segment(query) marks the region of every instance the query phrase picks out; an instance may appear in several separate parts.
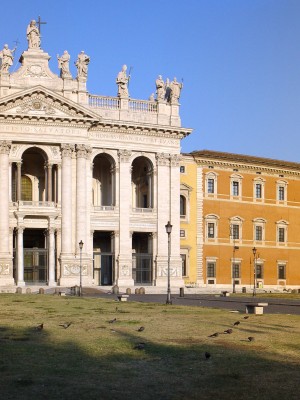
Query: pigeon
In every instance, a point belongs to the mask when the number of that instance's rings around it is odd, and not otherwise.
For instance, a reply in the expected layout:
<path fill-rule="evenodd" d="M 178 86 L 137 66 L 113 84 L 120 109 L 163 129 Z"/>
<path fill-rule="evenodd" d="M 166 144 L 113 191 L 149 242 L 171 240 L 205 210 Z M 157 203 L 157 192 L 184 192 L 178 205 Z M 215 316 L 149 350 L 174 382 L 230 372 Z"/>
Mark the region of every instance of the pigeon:
<path fill-rule="evenodd" d="M 248 316 L 244 316 L 244 319 L 248 319 L 250 317 Z"/>
<path fill-rule="evenodd" d="M 66 323 L 60 324 L 58 325 L 61 326 L 65 329 L 67 329 L 71 324 L 71 322 Z"/>
<path fill-rule="evenodd" d="M 109 323 L 113 323 L 116 322 L 117 319 L 115 318 L 111 320 L 110 319 Z"/>
<path fill-rule="evenodd" d="M 226 330 L 223 332 L 226 334 L 230 334 L 234 331 L 230 328 Z"/>
<path fill-rule="evenodd" d="M 36 326 L 36 330 L 37 330 L 41 331 L 43 328 L 43 323 L 40 324 Z"/>
<path fill-rule="evenodd" d="M 207 361 L 211 356 L 212 355 L 208 352 L 205 352 L 205 357 Z"/>
<path fill-rule="evenodd" d="M 144 350 L 145 346 L 145 343 L 142 342 L 137 344 L 134 346 L 134 349 L 139 350 Z"/>
<path fill-rule="evenodd" d="M 208 336 L 210 337 L 218 337 L 219 335 L 219 333 L 217 332 L 211 335 Z"/>
<path fill-rule="evenodd" d="M 234 326 L 238 326 L 240 323 L 240 321 L 236 321 L 233 325 Z"/>
<path fill-rule="evenodd" d="M 251 342 L 255 340 L 255 338 L 251 336 L 249 337 L 248 338 L 249 342 Z"/>
<path fill-rule="evenodd" d="M 145 327 L 141 326 L 138 330 L 138 332 L 140 332 L 144 331 Z"/>

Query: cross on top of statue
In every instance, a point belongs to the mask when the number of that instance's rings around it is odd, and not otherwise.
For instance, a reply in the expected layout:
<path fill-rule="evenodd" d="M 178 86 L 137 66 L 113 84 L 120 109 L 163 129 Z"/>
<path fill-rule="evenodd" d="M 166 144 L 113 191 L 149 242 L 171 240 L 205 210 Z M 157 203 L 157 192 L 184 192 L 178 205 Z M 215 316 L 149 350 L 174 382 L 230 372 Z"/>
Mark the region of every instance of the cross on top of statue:
<path fill-rule="evenodd" d="M 41 32 L 41 25 L 43 24 L 47 24 L 47 22 L 45 22 L 41 21 L 41 17 L 39 15 L 37 22 L 38 27 L 39 31 L 40 34 Z"/>

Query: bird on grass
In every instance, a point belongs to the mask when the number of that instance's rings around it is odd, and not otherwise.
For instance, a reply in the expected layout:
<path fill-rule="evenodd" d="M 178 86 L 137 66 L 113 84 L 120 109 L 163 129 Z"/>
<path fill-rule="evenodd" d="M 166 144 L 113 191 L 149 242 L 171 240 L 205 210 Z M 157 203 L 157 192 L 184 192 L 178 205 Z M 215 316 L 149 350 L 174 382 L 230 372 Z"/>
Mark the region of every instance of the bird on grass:
<path fill-rule="evenodd" d="M 36 326 L 36 330 L 40 331 L 43 330 L 44 325 L 43 327 L 44 324 L 42 323 Z"/>
<path fill-rule="evenodd" d="M 206 351 L 204 354 L 205 355 L 205 359 L 208 360 L 211 356 L 211 354 L 210 353 Z"/>
<path fill-rule="evenodd" d="M 71 324 L 71 322 L 66 323 L 60 324 L 58 325 L 61 326 L 65 329 L 67 329 Z"/>
<path fill-rule="evenodd" d="M 230 334 L 234 331 L 230 328 L 226 330 L 223 332 L 226 334 Z"/>
<path fill-rule="evenodd" d="M 251 336 L 249 337 L 248 338 L 249 342 L 251 342 L 255 340 L 255 338 Z"/>
<path fill-rule="evenodd" d="M 248 316 L 244 316 L 244 319 L 248 319 L 250 317 Z"/>
<path fill-rule="evenodd" d="M 240 321 L 236 321 L 233 325 L 234 326 L 238 326 L 240 323 Z"/>
<path fill-rule="evenodd" d="M 208 336 L 210 337 L 218 337 L 219 335 L 219 333 L 217 332 L 211 335 Z"/>
<path fill-rule="evenodd" d="M 144 331 L 145 327 L 141 326 L 138 330 L 138 332 L 140 332 Z"/>
<path fill-rule="evenodd" d="M 115 318 L 111 320 L 109 320 L 109 323 L 113 323 L 116 322 L 117 319 Z"/>
<path fill-rule="evenodd" d="M 134 349 L 139 350 L 144 350 L 145 348 L 145 343 L 142 342 L 137 344 L 134 346 Z"/>

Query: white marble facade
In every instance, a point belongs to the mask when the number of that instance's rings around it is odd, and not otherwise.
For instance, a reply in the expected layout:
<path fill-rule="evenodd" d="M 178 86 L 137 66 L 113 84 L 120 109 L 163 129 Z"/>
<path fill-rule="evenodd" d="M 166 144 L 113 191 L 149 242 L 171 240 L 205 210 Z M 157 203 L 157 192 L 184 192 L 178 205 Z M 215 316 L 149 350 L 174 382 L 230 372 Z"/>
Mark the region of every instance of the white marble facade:
<path fill-rule="evenodd" d="M 111 286 L 117 283 L 120 288 L 151 285 L 165 287 L 167 278 L 168 239 L 164 225 L 170 220 L 173 226 L 171 237 L 171 286 L 178 286 L 182 284 L 179 234 L 180 230 L 179 206 L 180 186 L 179 165 L 180 155 L 180 140 L 192 131 L 181 127 L 178 101 L 171 101 L 157 96 L 156 100 L 135 100 L 128 96 L 109 97 L 92 95 L 86 89 L 88 57 L 81 52 L 76 63 L 78 74 L 73 78 L 63 57 L 59 58 L 60 75 L 50 71 L 48 63 L 50 56 L 41 49 L 41 45 L 35 36 L 28 37 L 28 49 L 24 51 L 20 59 L 20 67 L 13 73 L 8 66 L 1 67 L 0 80 L 0 286 L 39 284 L 70 286 L 78 284 L 81 275 L 83 285 Z M 38 26 L 31 24 L 34 28 L 32 35 L 38 34 Z M 79 70 L 80 56 L 86 63 Z M 65 51 L 65 59 L 69 62 L 69 54 Z M 83 244 L 81 252 L 78 245 L 81 240 Z"/>

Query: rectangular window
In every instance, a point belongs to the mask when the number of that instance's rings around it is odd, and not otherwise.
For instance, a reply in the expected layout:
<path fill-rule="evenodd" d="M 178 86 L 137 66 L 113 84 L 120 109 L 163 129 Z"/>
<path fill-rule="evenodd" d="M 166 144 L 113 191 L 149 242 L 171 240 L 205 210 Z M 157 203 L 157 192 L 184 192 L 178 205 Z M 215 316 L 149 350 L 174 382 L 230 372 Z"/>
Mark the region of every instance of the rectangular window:
<path fill-rule="evenodd" d="M 283 186 L 279 186 L 278 189 L 278 200 L 280 201 L 284 201 L 285 199 L 285 188 Z"/>
<path fill-rule="evenodd" d="M 208 238 L 214 238 L 215 236 L 215 224 L 213 223 L 208 223 Z"/>
<path fill-rule="evenodd" d="M 180 237 L 183 238 L 187 235 L 185 235 L 185 230 L 180 230 Z"/>
<path fill-rule="evenodd" d="M 286 266 L 284 265 L 278 265 L 278 279 L 286 279 Z"/>
<path fill-rule="evenodd" d="M 187 259 L 186 254 L 181 254 L 182 270 L 182 276 L 187 276 Z"/>
<path fill-rule="evenodd" d="M 261 199 L 262 197 L 262 185 L 260 184 L 256 184 L 255 187 L 255 195 L 257 199 Z"/>
<path fill-rule="evenodd" d="M 185 173 L 185 166 L 180 166 L 180 173 Z"/>
<path fill-rule="evenodd" d="M 215 263 L 208 263 L 207 266 L 207 278 L 215 278 Z"/>
<path fill-rule="evenodd" d="M 262 241 L 262 226 L 255 226 L 255 240 L 258 241 Z"/>
<path fill-rule="evenodd" d="M 232 277 L 233 279 L 240 278 L 240 265 L 235 263 L 232 266 Z"/>
<path fill-rule="evenodd" d="M 233 181 L 232 184 L 232 195 L 235 196 L 239 196 L 239 182 L 237 181 Z"/>
<path fill-rule="evenodd" d="M 233 224 L 232 227 L 232 239 L 238 239 L 240 238 L 239 231 L 239 225 Z"/>
<path fill-rule="evenodd" d="M 214 185 L 215 183 L 214 179 L 210 178 L 209 178 L 207 182 L 207 192 L 213 194 L 215 191 Z"/>
<path fill-rule="evenodd" d="M 263 279 L 263 266 L 261 265 L 256 265 L 256 279 Z"/>
<path fill-rule="evenodd" d="M 278 241 L 281 242 L 285 242 L 285 228 L 279 228 L 278 231 Z"/>

